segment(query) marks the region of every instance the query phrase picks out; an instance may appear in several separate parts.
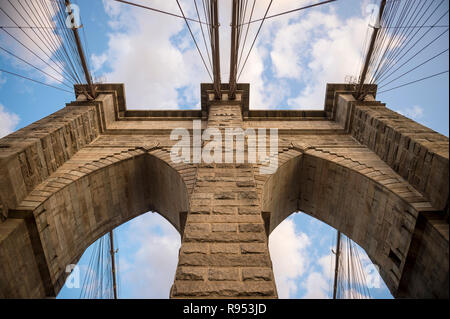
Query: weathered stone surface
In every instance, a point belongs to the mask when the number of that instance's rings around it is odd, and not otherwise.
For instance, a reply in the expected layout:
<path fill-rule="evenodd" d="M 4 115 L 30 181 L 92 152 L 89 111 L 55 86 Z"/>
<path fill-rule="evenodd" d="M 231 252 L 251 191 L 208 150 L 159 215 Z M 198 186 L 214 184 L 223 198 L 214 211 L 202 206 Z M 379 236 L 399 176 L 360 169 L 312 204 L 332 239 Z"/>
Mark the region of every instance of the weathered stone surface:
<path fill-rule="evenodd" d="M 225 297 L 257 298 L 272 297 L 277 294 L 272 282 L 241 282 L 233 281 L 205 282 L 183 281 L 176 281 L 173 287 L 171 296 L 174 298 L 214 298 Z"/>
<path fill-rule="evenodd" d="M 254 223 L 246 223 L 244 224 L 239 224 L 239 232 L 245 233 L 246 232 L 263 232 L 264 230 L 264 226 L 261 222 L 260 224 Z"/>
<path fill-rule="evenodd" d="M 0 224 L 0 298 L 38 298 L 53 292 L 49 291 L 51 288 L 44 280 L 41 271 L 45 271 L 45 265 L 41 265 L 36 262 L 32 245 L 32 239 L 28 232 L 26 222 L 22 219 L 9 219 Z M 39 268 L 44 266 L 44 269 Z"/>
<path fill-rule="evenodd" d="M 242 242 L 265 242 L 267 238 L 265 234 L 261 233 L 244 233 L 222 232 L 206 232 L 208 233 L 200 232 L 186 232 L 184 235 L 184 241 L 189 242 L 227 242 L 231 243 Z"/>
<path fill-rule="evenodd" d="M 237 231 L 237 224 L 231 223 L 213 223 L 215 224 L 211 224 L 212 230 L 212 232 L 229 232 L 236 233 Z"/>
<path fill-rule="evenodd" d="M 239 214 L 244 215 L 259 215 L 260 213 L 260 212 L 257 208 L 251 207 L 239 207 Z"/>
<path fill-rule="evenodd" d="M 273 280 L 272 276 L 272 272 L 270 268 L 265 268 L 267 269 L 261 268 L 243 268 L 242 271 L 242 280 L 245 281 L 269 281 Z"/>
<path fill-rule="evenodd" d="M 208 280 L 213 281 L 237 281 L 240 279 L 239 276 L 239 269 L 237 268 L 209 268 Z"/>
<path fill-rule="evenodd" d="M 234 207 L 223 206 L 225 207 L 217 206 L 215 206 L 213 210 L 213 214 L 224 215 L 235 215 L 237 211 L 238 210 Z"/>
<path fill-rule="evenodd" d="M 203 244 L 189 243 L 185 243 L 181 248 L 181 253 L 185 254 L 196 253 L 200 253 L 207 254 L 209 249 L 209 248 L 208 244 Z"/>
<path fill-rule="evenodd" d="M 267 251 L 267 245 L 264 243 L 244 243 L 240 245 L 241 253 L 242 254 L 262 253 L 266 253 Z"/>
<path fill-rule="evenodd" d="M 207 268 L 193 267 L 178 267 L 175 278 L 177 279 L 175 280 L 185 280 L 198 281 L 202 281 L 206 279 Z"/>
<path fill-rule="evenodd" d="M 216 254 L 220 253 L 229 254 L 239 254 L 239 244 L 221 243 L 210 244 L 210 250 L 211 254 Z"/>

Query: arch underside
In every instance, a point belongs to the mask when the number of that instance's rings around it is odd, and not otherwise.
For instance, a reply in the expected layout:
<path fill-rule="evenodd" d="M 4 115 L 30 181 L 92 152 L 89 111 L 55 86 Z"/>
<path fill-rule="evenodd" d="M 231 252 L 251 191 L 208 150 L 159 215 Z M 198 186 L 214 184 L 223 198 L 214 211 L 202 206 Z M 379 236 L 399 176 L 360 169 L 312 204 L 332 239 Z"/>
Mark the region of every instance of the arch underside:
<path fill-rule="evenodd" d="M 337 156 L 331 156 L 329 151 L 318 150 L 313 148 L 287 161 L 279 167 L 277 172 L 268 179 L 264 186 L 262 198 L 262 211 L 270 213 L 270 223 L 268 227 L 270 232 L 280 223 L 292 213 L 301 211 L 322 221 L 345 234 L 363 248 L 374 263 L 379 266 L 380 274 L 393 295 L 397 297 L 445 297 L 446 290 L 448 299 L 448 241 L 438 230 L 428 223 L 428 238 L 418 238 L 422 242 L 428 242 L 427 263 L 433 264 L 433 269 L 414 266 L 411 253 L 417 243 L 417 228 L 420 227 L 422 216 L 427 214 L 418 207 L 430 207 L 429 203 L 397 175 L 397 180 L 387 184 L 379 177 L 390 170 L 382 169 L 383 173 L 341 159 Z M 390 172 L 391 180 L 395 172 Z M 416 197 L 411 197 L 411 190 Z"/>
<path fill-rule="evenodd" d="M 157 212 L 165 218 L 181 233 L 183 226 L 180 214 L 189 210 L 188 191 L 181 175 L 164 161 L 144 149 L 137 148 L 106 154 L 94 160 L 89 160 L 90 164 L 80 165 L 80 160 L 96 153 L 98 157 L 99 149 L 82 150 L 60 168 L 48 179 L 35 188 L 16 210 L 10 212 L 10 217 L 2 226 L 10 222 L 16 233 L 10 234 L 12 239 L 10 244 L 20 255 L 16 262 L 20 265 L 14 265 L 14 254 L 4 257 L 0 281 L 2 285 L 1 294 L 10 297 L 33 297 L 56 296 L 67 278 L 66 266 L 77 262 L 87 248 L 99 238 L 113 229 L 131 219 L 149 211 Z M 30 241 L 34 251 L 27 251 L 27 242 L 21 245 L 17 242 L 19 237 L 26 237 L 25 241 Z M 36 269 L 40 271 L 38 275 L 29 275 Z M 18 251 L 22 245 L 26 254 Z"/>

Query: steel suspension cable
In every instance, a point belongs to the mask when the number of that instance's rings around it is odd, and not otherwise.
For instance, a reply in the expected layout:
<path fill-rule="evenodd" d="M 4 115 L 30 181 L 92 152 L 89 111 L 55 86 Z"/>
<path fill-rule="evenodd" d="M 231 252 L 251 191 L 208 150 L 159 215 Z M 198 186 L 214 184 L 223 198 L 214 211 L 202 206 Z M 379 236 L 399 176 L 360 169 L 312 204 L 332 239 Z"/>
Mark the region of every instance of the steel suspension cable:
<path fill-rule="evenodd" d="M 249 30 L 250 25 L 248 22 L 246 25 L 246 30 L 243 43 L 240 51 L 238 61 L 237 68 L 238 70 L 241 64 L 242 58 L 242 57 L 245 47 Z M 253 3 L 249 19 L 249 21 L 251 20 L 253 15 L 256 2 L 256 0 L 253 0 Z"/>
<path fill-rule="evenodd" d="M 71 80 L 69 79 L 65 76 L 61 72 L 54 68 L 54 66 L 49 63 L 42 58 L 38 55 L 28 46 L 22 41 L 8 31 L 4 29 L 0 29 L 2 30 L 18 43 L 23 47 L 29 52 L 37 58 L 42 62 L 49 67 L 58 74 L 65 78 L 70 84 Z M 0 11 L 2 11 L 4 12 L 3 8 L 0 7 Z M 33 39 L 32 42 L 35 42 Z M 26 33 L 25 34 L 28 36 Z"/>
<path fill-rule="evenodd" d="M 66 92 L 70 93 L 74 93 L 71 91 L 69 91 L 52 85 L 27 77 L 13 72 L 2 69 L 0 69 L 0 72 L 5 73 L 18 77 L 31 81 L 37 83 L 53 88 Z"/>
<path fill-rule="evenodd" d="M 175 17 L 184 19 L 192 22 L 196 22 L 202 24 L 207 24 L 207 23 L 197 20 L 190 18 L 184 17 L 182 14 L 181 16 L 176 14 L 165 11 L 151 7 L 135 3 L 123 0 L 112 0 L 110 1 L 114 1 L 132 6 L 133 6 L 137 7 L 156 12 Z"/>
<path fill-rule="evenodd" d="M 420 79 L 403 84 L 389 89 L 378 92 L 378 94 L 379 94 L 391 91 L 399 88 L 413 84 L 419 82 L 444 74 L 449 72 L 449 70 L 445 70 L 447 71 L 440 72 L 426 77 L 424 77 Z"/>
<path fill-rule="evenodd" d="M 429 47 L 430 45 L 436 41 L 446 33 L 450 30 L 448 29 L 444 31 L 427 44 L 421 49 L 417 52 L 404 63 L 393 71 L 389 73 L 385 70 L 375 77 L 375 80 L 381 81 L 383 79 L 389 78 L 390 76 L 402 67 L 409 62 L 419 54 Z M 430 29 L 422 35 L 403 55 L 399 58 L 398 57 L 397 63 L 403 59 L 425 36 L 431 29 Z"/>
<path fill-rule="evenodd" d="M 445 53 L 449 51 L 448 47 L 447 49 L 444 50 L 430 58 L 416 66 L 409 70 L 398 76 L 392 80 L 378 87 L 380 88 L 380 89 L 399 79 L 415 70 L 424 65 L 435 59 Z M 380 81 L 379 84 L 383 82 L 381 81 Z"/>
<path fill-rule="evenodd" d="M 187 18 L 186 20 L 184 12 L 179 2 L 179 0 L 176 0 L 177 4 L 184 19 L 187 27 L 192 38 L 199 54 L 209 76 L 212 81 L 212 77 L 210 72 L 208 68 L 204 58 L 198 45 L 194 35 L 189 24 Z"/>
<path fill-rule="evenodd" d="M 56 81 L 64 85 L 69 88 L 71 88 L 71 86 L 63 82 L 59 79 L 50 74 L 38 67 L 27 61 L 16 55 L 10 51 L 5 48 L 1 46 L 0 45 L 0 50 L 2 50 L 12 56 L 26 64 L 31 67 L 39 71 L 45 75 L 50 77 Z"/>
<path fill-rule="evenodd" d="M 398 62 L 402 60 L 402 58 L 406 56 L 432 29 L 428 29 L 415 43 L 410 46 L 408 50 L 401 55 L 400 54 L 407 48 L 409 44 L 415 36 L 422 29 L 418 29 L 412 36 L 408 38 L 408 40 L 404 42 L 402 46 L 397 46 L 397 49 L 392 53 L 393 57 L 391 58 L 383 69 L 378 72 L 374 74 L 374 81 L 376 81 L 384 76 L 389 68 L 393 65 L 394 61 Z M 436 11 L 439 6 L 437 6 L 424 23 L 428 21 Z M 442 15 L 436 22 L 435 25 L 448 13 L 448 9 L 447 12 Z M 440 6 L 443 2 L 441 0 Z"/>
<path fill-rule="evenodd" d="M 202 24 L 200 24 L 200 27 L 203 40 L 209 63 L 211 70 L 213 68 L 208 46 L 206 40 Z M 194 3 L 198 19 L 200 20 L 200 16 L 197 4 L 197 0 L 194 0 Z"/>
<path fill-rule="evenodd" d="M 290 10 L 280 13 L 269 16 L 266 16 L 266 15 L 262 18 L 254 20 L 244 23 L 244 25 L 249 24 L 255 23 L 261 21 L 288 14 L 295 12 L 301 11 L 307 9 L 322 5 L 337 1 L 338 0 L 326 0 L 328 1 L 324 1 L 310 5 L 294 9 Z"/>
<path fill-rule="evenodd" d="M 252 50 L 259 34 L 261 30 L 263 24 L 270 8 L 273 2 L 273 0 L 270 0 L 270 2 L 265 12 L 264 18 L 262 19 L 259 27 L 254 39 L 250 48 L 247 55 L 242 67 L 237 78 L 238 81 L 244 69 L 249 57 Z"/>

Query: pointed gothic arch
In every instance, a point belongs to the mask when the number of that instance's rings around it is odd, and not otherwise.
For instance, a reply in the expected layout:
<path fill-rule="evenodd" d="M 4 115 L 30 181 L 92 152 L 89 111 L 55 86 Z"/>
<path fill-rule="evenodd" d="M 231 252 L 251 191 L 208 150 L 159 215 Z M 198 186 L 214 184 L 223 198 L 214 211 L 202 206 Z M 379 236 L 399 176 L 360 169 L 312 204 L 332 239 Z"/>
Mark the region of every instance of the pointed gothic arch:
<path fill-rule="evenodd" d="M 25 224 L 9 234 L 0 229 L 0 235 L 9 237 L 5 245 L 9 242 L 16 244 L 24 237 L 29 237 L 34 252 L 18 257 L 13 254 L 5 257 L 2 261 L 5 271 L 0 272 L 2 285 L 1 295 L 11 297 L 28 297 L 39 298 L 47 296 L 55 296 L 63 286 L 67 277 L 66 265 L 76 264 L 86 249 L 99 238 L 118 226 L 148 211 L 156 211 L 166 219 L 181 233 L 183 228 L 183 213 L 189 211 L 188 191 L 180 174 L 163 160 L 141 149 L 134 149 L 105 156 L 68 172 L 64 170 L 76 161 L 76 156 L 63 165 L 53 176 L 71 181 L 58 185 L 50 178 L 36 187 L 24 201 L 30 200 L 40 192 L 48 194 L 39 202 L 34 202 L 34 206 L 25 211 L 22 207 L 9 213 L 15 217 L 7 220 L 4 224 L 10 221 Z M 19 279 L 6 281 L 2 276 L 19 271 Z M 13 262 L 20 266 L 14 270 Z M 34 272 L 39 269 L 39 279 Z"/>
<path fill-rule="evenodd" d="M 379 160 L 380 169 L 368 167 L 336 155 L 330 158 L 330 153 L 322 150 L 304 148 L 300 154 L 283 163 L 273 175 L 265 182 L 262 193 L 262 210 L 267 215 L 266 224 L 269 234 L 285 219 L 293 213 L 301 211 L 339 230 L 365 250 L 371 260 L 379 267 L 381 276 L 392 293 L 396 297 L 438 297 L 447 290 L 448 278 L 448 242 L 438 228 L 433 226 L 431 213 L 422 210 L 412 203 L 403 187 L 392 188 L 378 178 L 389 170 L 386 164 Z M 425 247 L 425 254 L 436 266 L 433 273 L 413 271 L 415 261 L 412 257 L 416 248 L 422 242 L 430 242 L 436 245 Z M 391 179 L 396 178 L 398 184 L 403 182 L 408 189 L 403 179 L 392 171 L 387 174 Z M 416 290 L 417 285 L 422 286 L 421 290 Z M 422 232 L 425 226 L 427 233 Z"/>

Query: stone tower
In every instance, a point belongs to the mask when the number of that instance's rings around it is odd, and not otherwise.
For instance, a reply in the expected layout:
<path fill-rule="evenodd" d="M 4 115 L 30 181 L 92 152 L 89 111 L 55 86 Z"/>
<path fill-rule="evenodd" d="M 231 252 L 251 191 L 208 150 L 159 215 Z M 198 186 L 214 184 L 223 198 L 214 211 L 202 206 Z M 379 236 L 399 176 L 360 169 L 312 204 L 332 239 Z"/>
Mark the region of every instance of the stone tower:
<path fill-rule="evenodd" d="M 268 247 L 268 234 L 293 212 L 302 211 L 338 229 L 361 246 L 380 269 L 380 274 L 395 297 L 449 298 L 449 210 L 448 206 L 449 142 L 447 138 L 389 109 L 375 99 L 376 86 L 365 87 L 372 93 L 362 102 L 353 99 L 353 85 L 327 84 L 324 110 L 312 111 L 275 110 L 249 110 L 249 85 L 238 84 L 236 100 L 227 100 L 227 85 L 222 85 L 223 98 L 215 101 L 212 85 L 201 85 L 202 110 L 168 111 L 139 111 L 127 110 L 124 88 L 122 84 L 103 84 L 98 87 L 99 96 L 90 102 L 81 94 L 64 108 L 0 140 L 0 298 L 38 298 L 56 295 L 66 281 L 66 266 L 77 262 L 87 247 L 101 236 L 123 223 L 148 211 L 159 212 L 181 233 L 182 240 L 177 269 L 171 292 L 171 298 L 276 298 L 277 294 Z M 217 128 L 220 133 L 229 128 L 256 129 L 278 128 L 277 169 L 270 173 L 263 172 L 264 163 L 216 163 L 173 162 L 171 151 L 176 141 L 169 139 L 173 129 L 181 128 L 192 134 L 195 119 L 202 129 Z"/>

